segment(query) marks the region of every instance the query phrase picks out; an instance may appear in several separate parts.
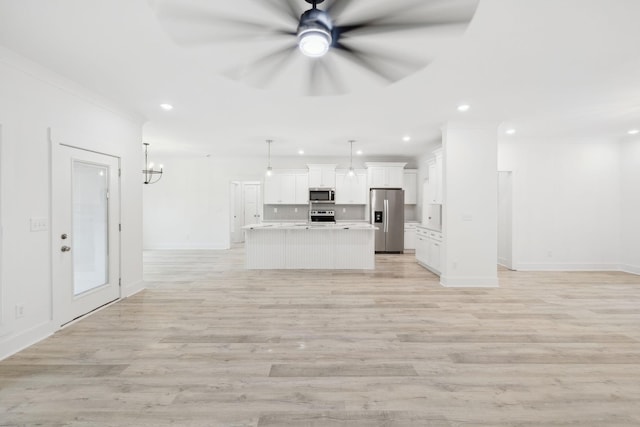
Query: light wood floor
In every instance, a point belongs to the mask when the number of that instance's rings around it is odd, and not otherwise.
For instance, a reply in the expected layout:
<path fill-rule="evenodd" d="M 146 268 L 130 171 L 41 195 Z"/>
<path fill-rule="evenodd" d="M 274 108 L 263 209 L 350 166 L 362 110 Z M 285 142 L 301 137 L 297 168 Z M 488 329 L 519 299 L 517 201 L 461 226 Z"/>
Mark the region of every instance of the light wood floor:
<path fill-rule="evenodd" d="M 446 289 L 439 286 L 435 276 L 415 264 L 413 255 L 379 255 L 375 272 L 332 271 L 244 271 L 242 248 L 225 251 L 150 252 L 145 255 L 146 275 L 150 289 L 94 314 L 0 364 L 0 426 L 311 426 L 315 427 L 482 426 L 640 426 L 640 277 L 620 273 L 523 273 L 500 271 L 500 289 Z"/>

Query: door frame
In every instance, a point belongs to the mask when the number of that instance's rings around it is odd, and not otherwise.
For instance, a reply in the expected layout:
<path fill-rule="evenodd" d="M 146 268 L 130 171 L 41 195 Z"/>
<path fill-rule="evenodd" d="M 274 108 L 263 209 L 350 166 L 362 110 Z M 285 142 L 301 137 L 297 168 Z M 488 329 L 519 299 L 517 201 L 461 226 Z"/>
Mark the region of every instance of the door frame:
<path fill-rule="evenodd" d="M 121 171 L 122 161 L 121 157 L 113 154 L 94 150 L 61 142 L 55 142 L 51 136 L 51 128 L 48 129 L 50 157 L 50 177 L 49 184 L 50 204 L 49 208 L 50 212 L 50 264 L 51 308 L 51 319 L 55 323 L 59 329 L 63 327 L 85 317 L 90 314 L 122 299 L 122 285 L 121 281 L 122 273 L 122 238 L 120 229 L 122 221 L 122 195 Z M 118 225 L 117 242 L 114 242 L 118 249 L 118 255 L 116 259 L 118 278 L 118 297 L 114 300 L 93 309 L 77 318 L 67 321 L 64 320 L 65 317 L 62 311 L 64 306 L 62 299 L 63 296 L 56 287 L 56 282 L 54 274 L 54 255 L 59 244 L 54 234 L 54 183 L 58 179 L 54 176 L 56 169 L 55 162 L 59 160 L 61 147 L 65 147 L 80 150 L 84 152 L 107 156 L 117 160 L 118 168 L 117 175 L 118 199 L 118 208 L 116 214 Z"/>
<path fill-rule="evenodd" d="M 243 214 L 243 185 L 241 181 L 231 181 L 229 189 L 230 199 L 230 244 L 241 243 L 245 240 L 237 234 L 242 232 L 241 225 L 239 230 L 236 230 L 236 220 L 240 220 L 239 215 Z M 241 220 L 240 224 L 243 224 Z"/>
<path fill-rule="evenodd" d="M 258 210 L 260 219 L 262 220 L 264 213 L 264 208 L 263 201 L 264 193 L 263 195 L 264 186 L 261 181 L 241 181 L 242 187 L 242 215 L 243 213 L 242 220 L 243 226 L 246 225 L 245 220 L 246 216 L 245 215 L 246 206 L 245 205 L 245 186 L 250 185 L 258 185 L 259 194 L 257 202 Z"/>
<path fill-rule="evenodd" d="M 240 180 L 231 180 L 229 183 L 229 232 L 230 245 L 234 243 L 234 236 L 235 232 L 234 225 L 234 215 L 240 215 L 241 222 L 240 220 L 241 227 L 245 225 L 245 185 L 257 185 L 259 188 L 259 200 L 257 201 L 259 208 L 260 217 L 262 218 L 263 212 L 263 185 L 261 181 L 251 180 L 246 181 Z M 241 234 L 240 242 L 235 242 L 239 244 L 244 242 L 244 235 L 241 228 L 240 230 Z M 236 213 L 236 204 L 239 200 L 239 211 Z M 237 185 L 239 189 L 239 193 L 234 191 Z"/>
<path fill-rule="evenodd" d="M 3 142 L 3 126 L 0 122 L 0 336 L 3 332 L 5 322 L 3 309 L 4 305 L 3 267 L 3 252 L 4 240 L 2 208 L 4 202 L 3 193 L 3 179 L 2 172 L 4 169 L 3 165 L 4 161 Z"/>
<path fill-rule="evenodd" d="M 515 185 L 515 175 L 514 171 L 508 170 L 498 170 L 498 221 L 500 218 L 500 182 L 500 176 L 509 176 L 509 204 L 507 213 L 509 221 L 507 225 L 509 250 L 509 255 L 502 263 L 499 256 L 497 257 L 498 261 L 498 264 L 510 270 L 516 270 L 516 252 L 515 237 L 516 231 L 515 222 L 515 193 L 514 189 Z M 498 223 L 498 234 L 500 229 L 500 223 Z M 498 248 L 500 244 L 498 240 Z"/>

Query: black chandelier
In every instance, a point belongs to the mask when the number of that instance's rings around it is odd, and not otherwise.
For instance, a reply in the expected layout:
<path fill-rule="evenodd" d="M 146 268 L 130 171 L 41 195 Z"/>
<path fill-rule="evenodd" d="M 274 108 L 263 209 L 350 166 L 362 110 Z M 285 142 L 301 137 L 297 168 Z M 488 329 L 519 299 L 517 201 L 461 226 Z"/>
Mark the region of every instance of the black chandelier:
<path fill-rule="evenodd" d="M 163 172 L 163 165 L 159 165 L 159 170 L 154 170 L 154 164 L 148 162 L 148 149 L 149 143 L 143 143 L 145 152 L 144 157 L 145 157 L 144 162 L 144 169 L 141 171 L 144 175 L 144 184 L 152 184 L 157 182 L 161 179 Z"/>

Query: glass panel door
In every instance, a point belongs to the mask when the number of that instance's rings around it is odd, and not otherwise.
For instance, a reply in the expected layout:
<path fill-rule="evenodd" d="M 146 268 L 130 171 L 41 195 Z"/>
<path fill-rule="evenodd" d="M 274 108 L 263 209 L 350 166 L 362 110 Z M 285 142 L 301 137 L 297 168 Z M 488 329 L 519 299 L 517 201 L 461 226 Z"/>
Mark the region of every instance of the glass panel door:
<path fill-rule="evenodd" d="M 108 168 L 103 165 L 99 165 L 75 161 L 73 163 L 72 191 L 73 215 L 72 213 L 73 270 L 74 295 L 78 295 L 104 285 L 108 283 L 108 218 Z"/>
<path fill-rule="evenodd" d="M 120 297 L 120 285 L 119 178 L 119 158 L 58 144 L 52 144 L 52 260 L 54 311 L 54 320 L 63 325 L 100 307 Z"/>

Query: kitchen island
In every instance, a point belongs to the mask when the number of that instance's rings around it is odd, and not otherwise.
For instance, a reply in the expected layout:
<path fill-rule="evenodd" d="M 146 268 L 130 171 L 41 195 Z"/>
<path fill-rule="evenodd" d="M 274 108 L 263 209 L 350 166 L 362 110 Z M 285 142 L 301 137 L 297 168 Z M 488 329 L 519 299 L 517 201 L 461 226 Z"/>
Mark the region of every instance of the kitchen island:
<path fill-rule="evenodd" d="M 262 223 L 245 226 L 245 252 L 247 269 L 362 269 L 371 270 L 375 268 L 375 226 L 367 223 L 309 224 L 282 223 L 276 224 Z"/>

